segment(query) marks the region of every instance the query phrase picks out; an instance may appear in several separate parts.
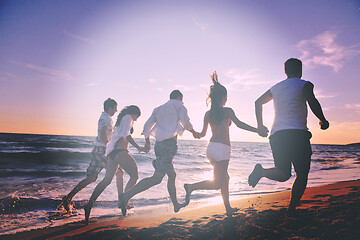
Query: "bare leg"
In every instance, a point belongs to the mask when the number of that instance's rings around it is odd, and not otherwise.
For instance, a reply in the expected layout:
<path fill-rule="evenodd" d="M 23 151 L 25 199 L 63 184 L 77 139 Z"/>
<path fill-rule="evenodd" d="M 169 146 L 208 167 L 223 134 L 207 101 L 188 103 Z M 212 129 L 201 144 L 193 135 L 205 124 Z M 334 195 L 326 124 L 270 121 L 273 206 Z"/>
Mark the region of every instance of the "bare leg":
<path fill-rule="evenodd" d="M 303 195 L 306 188 L 308 177 L 307 173 L 302 175 L 297 175 L 292 187 L 291 198 L 291 200 L 288 209 L 288 213 L 293 213 L 298 205 L 300 204 L 300 200 Z"/>
<path fill-rule="evenodd" d="M 130 177 L 130 178 L 125 188 L 125 192 L 129 191 L 136 183 L 138 179 L 138 170 L 136 162 L 134 158 L 127 152 L 120 152 L 116 157 L 116 158 L 119 163 L 121 167 Z"/>
<path fill-rule="evenodd" d="M 214 178 L 212 181 L 208 180 L 199 182 L 192 184 L 186 184 L 184 185 L 186 192 L 186 203 L 188 204 L 190 200 L 190 198 L 192 191 L 197 190 L 212 190 L 221 189 L 221 192 L 223 199 L 225 207 L 227 210 L 231 211 L 232 208 L 230 207 L 229 198 L 229 192 L 228 188 L 229 184 L 229 178 L 227 170 L 228 168 L 229 160 L 225 160 L 225 161 L 214 162 L 213 164 L 214 168 Z"/>
<path fill-rule="evenodd" d="M 175 183 L 176 177 L 176 172 L 173 170 L 172 170 L 167 173 L 168 177 L 168 181 L 167 186 L 170 197 L 174 207 L 174 212 L 178 212 L 181 208 L 185 206 L 185 204 L 179 204 L 178 199 L 177 201 L 176 191 L 176 187 Z"/>
<path fill-rule="evenodd" d="M 88 222 L 91 209 L 94 203 L 98 197 L 111 182 L 116 172 L 118 167 L 118 163 L 113 161 L 112 159 L 108 158 L 107 160 L 106 173 L 104 179 L 97 185 L 92 194 L 88 203 L 84 206 L 85 214 L 85 221 Z"/>
<path fill-rule="evenodd" d="M 124 173 L 122 169 L 120 168 L 119 167 L 116 173 L 116 182 L 118 193 L 119 196 L 122 192 L 123 194 L 123 190 L 124 184 L 123 179 Z M 118 198 L 118 206 L 120 209 L 120 201 Z"/>
<path fill-rule="evenodd" d="M 269 179 L 281 182 L 287 181 L 291 176 L 291 174 L 290 172 L 286 173 L 278 168 L 274 167 L 275 168 L 263 169 L 263 176 Z"/>
<path fill-rule="evenodd" d="M 249 176 L 248 178 L 248 182 L 250 186 L 255 187 L 259 181 L 262 177 L 265 177 L 269 179 L 281 182 L 283 182 L 287 180 L 291 177 L 291 173 L 289 172 L 286 173 L 278 168 L 277 167 L 265 169 L 260 165 L 262 164 L 256 164 L 253 171 L 252 172 Z"/>
<path fill-rule="evenodd" d="M 133 196 L 150 188 L 151 187 L 161 183 L 162 179 L 163 179 L 164 175 L 155 171 L 153 175 L 153 176 L 146 178 L 143 179 L 134 186 L 128 191 L 122 194 L 120 194 L 121 204 L 121 208 L 123 216 L 127 215 L 126 214 L 126 206 L 128 202 Z"/>
<path fill-rule="evenodd" d="M 88 176 L 77 184 L 69 194 L 64 196 L 62 199 L 62 203 L 60 204 L 58 208 L 62 205 L 67 212 L 71 212 L 71 202 L 73 197 L 80 191 L 84 188 L 91 183 L 96 181 L 97 177 L 97 175 L 90 175 Z"/>

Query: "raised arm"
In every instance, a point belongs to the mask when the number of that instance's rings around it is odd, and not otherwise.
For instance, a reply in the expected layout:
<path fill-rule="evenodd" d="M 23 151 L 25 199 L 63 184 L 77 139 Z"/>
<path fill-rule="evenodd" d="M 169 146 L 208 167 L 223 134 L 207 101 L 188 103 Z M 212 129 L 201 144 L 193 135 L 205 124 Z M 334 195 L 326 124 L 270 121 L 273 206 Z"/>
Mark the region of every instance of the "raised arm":
<path fill-rule="evenodd" d="M 251 126 L 239 120 L 235 114 L 235 113 L 232 108 L 227 108 L 228 113 L 230 118 L 235 125 L 239 128 L 249 131 L 258 133 L 258 129 Z"/>
<path fill-rule="evenodd" d="M 324 130 L 328 128 L 329 127 L 329 123 L 326 119 L 323 113 L 322 108 L 319 102 L 315 96 L 313 91 L 314 85 L 311 83 L 309 82 L 305 84 L 303 88 L 303 95 L 307 101 L 309 105 L 311 110 L 314 114 L 319 120 L 319 124 L 322 130 Z"/>

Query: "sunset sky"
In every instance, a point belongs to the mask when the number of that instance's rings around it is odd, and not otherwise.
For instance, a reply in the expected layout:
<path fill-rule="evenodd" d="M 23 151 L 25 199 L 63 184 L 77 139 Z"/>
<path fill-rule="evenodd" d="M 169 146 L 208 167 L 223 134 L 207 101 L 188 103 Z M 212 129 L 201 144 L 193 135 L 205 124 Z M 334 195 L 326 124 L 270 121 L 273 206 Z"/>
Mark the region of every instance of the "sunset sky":
<path fill-rule="evenodd" d="M 58 1 L 46 0 L 29 1 L 15 0 L 0 2 L 0 132 L 96 136 L 97 130 L 97 121 L 102 111 L 104 100 L 110 97 L 117 101 L 119 111 L 126 105 L 138 105 L 143 113 L 134 126 L 134 136 L 139 138 L 144 123 L 155 107 L 167 101 L 172 90 L 179 89 L 184 93 L 184 102 L 195 130 L 201 130 L 204 112 L 208 109 L 206 99 L 211 82 L 209 76 L 216 69 L 220 81 L 228 90 L 228 106 L 233 108 L 239 119 L 256 127 L 254 103 L 258 97 L 276 83 L 286 78 L 282 65 L 290 56 L 303 60 L 303 79 L 314 83 L 316 93 L 331 127 L 326 131 L 321 131 L 315 116 L 309 110 L 308 127 L 313 134 L 312 143 L 346 144 L 360 141 L 360 0 L 334 0 L 300 1 L 296 0 L 194 1 L 185 0 L 179 1 L 72 1 L 68 0 Z M 243 131 L 231 125 L 231 141 L 268 141 L 252 133 Z M 264 109 L 264 124 L 271 128 L 273 117 L 273 103 L 267 103 Z M 191 139 L 191 134 L 187 133 L 181 139 Z M 113 118 L 115 123 L 117 112 Z"/>

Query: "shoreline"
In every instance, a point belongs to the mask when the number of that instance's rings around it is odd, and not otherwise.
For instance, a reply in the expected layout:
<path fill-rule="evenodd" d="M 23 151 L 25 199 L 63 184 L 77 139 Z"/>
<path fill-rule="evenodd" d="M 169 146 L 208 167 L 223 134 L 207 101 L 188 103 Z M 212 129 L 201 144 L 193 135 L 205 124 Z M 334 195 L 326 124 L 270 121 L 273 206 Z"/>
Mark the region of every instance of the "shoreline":
<path fill-rule="evenodd" d="M 2 239 L 83 239 L 99 239 L 103 238 L 122 239 L 141 239 L 145 236 L 156 239 L 179 238 L 205 239 L 210 238 L 242 238 L 246 239 L 257 238 L 289 238 L 296 236 L 307 238 L 322 239 L 327 238 L 334 239 L 335 235 L 339 238 L 357 236 L 360 232 L 358 228 L 360 220 L 359 214 L 360 206 L 360 179 L 351 181 L 339 182 L 315 187 L 307 188 L 302 199 L 302 204 L 298 207 L 300 215 L 297 219 L 286 218 L 284 214 L 290 199 L 290 191 L 271 193 L 239 199 L 231 201 L 232 207 L 236 207 L 240 210 L 231 217 L 226 217 L 223 203 L 196 207 L 190 203 L 189 207 L 181 209 L 179 213 L 170 213 L 172 208 L 169 204 L 169 209 L 164 209 L 154 216 L 148 213 L 154 213 L 153 210 L 137 212 L 128 216 L 118 216 L 91 218 L 89 224 L 85 225 L 82 221 L 74 222 L 59 226 L 20 232 L 13 234 L 1 235 Z"/>

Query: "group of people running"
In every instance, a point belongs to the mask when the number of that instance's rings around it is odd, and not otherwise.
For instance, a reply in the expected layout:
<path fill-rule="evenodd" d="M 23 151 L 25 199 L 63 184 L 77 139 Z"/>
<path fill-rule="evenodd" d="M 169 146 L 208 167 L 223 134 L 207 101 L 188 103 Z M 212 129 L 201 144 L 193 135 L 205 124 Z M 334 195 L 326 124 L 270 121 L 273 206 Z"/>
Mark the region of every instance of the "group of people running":
<path fill-rule="evenodd" d="M 232 121 L 238 128 L 257 133 L 262 137 L 267 137 L 269 130 L 263 125 L 262 116 L 262 105 L 274 99 L 275 115 L 274 122 L 270 136 L 270 145 L 273 153 L 275 168 L 264 169 L 260 164 L 256 164 L 248 179 L 249 186 L 255 187 L 260 179 L 264 177 L 278 181 L 285 181 L 291 177 L 291 162 L 294 166 L 296 177 L 293 186 L 290 204 L 287 213 L 294 214 L 306 187 L 312 153 L 310 142 L 311 134 L 306 126 L 307 112 L 306 101 L 314 114 L 318 117 L 321 129 L 326 129 L 330 126 L 323 114 L 322 109 L 313 92 L 313 83 L 302 80 L 302 64 L 300 60 L 292 58 L 285 61 L 285 72 L 288 78 L 275 85 L 262 95 L 255 103 L 255 109 L 258 126 L 255 128 L 239 120 L 232 109 L 225 106 L 227 99 L 227 89 L 219 83 L 216 71 L 211 75 L 212 85 L 207 99 L 210 104 L 210 110 L 205 113 L 202 131 L 198 132 L 194 130 L 183 102 L 183 94 L 178 90 L 171 91 L 170 99 L 164 104 L 154 109 L 150 117 L 145 123 L 142 134 L 145 138 L 145 143 L 143 147 L 139 146 L 131 136 L 133 130 L 132 126 L 141 114 L 139 107 L 133 105 L 123 108 L 118 115 L 114 128 L 111 117 L 117 112 L 117 104 L 115 100 L 109 98 L 104 103 L 104 111 L 101 115 L 98 122 L 98 135 L 95 141 L 90 165 L 87 170 L 87 177 L 78 183 L 71 192 L 63 197 L 61 205 L 66 211 L 71 212 L 71 202 L 76 193 L 96 180 L 101 170 L 106 169 L 105 177 L 95 188 L 88 203 L 84 206 L 85 214 L 85 221 L 88 222 L 92 207 L 98 197 L 111 182 L 115 174 L 118 191 L 118 205 L 124 216 L 130 207 L 129 200 L 134 196 L 160 183 L 166 174 L 168 178 L 167 187 L 175 212 L 188 205 L 193 191 L 205 189 L 210 190 L 220 189 L 227 216 L 238 210 L 231 207 L 229 199 L 229 178 L 228 169 L 231 151 L 229 128 Z M 190 131 L 197 140 L 205 136 L 209 125 L 211 129 L 212 135 L 205 154 L 214 168 L 214 179 L 184 185 L 186 193 L 184 204 L 178 202 L 175 183 L 176 173 L 172 163 L 177 151 L 177 136 L 182 134 L 185 130 Z M 138 177 L 138 171 L 136 161 L 128 152 L 129 143 L 142 152 L 150 152 L 150 135 L 156 139 L 154 150 L 156 159 L 151 162 L 155 170 L 152 176 L 143 179 L 137 183 Z M 123 177 L 124 171 L 130 176 L 124 190 Z"/>

